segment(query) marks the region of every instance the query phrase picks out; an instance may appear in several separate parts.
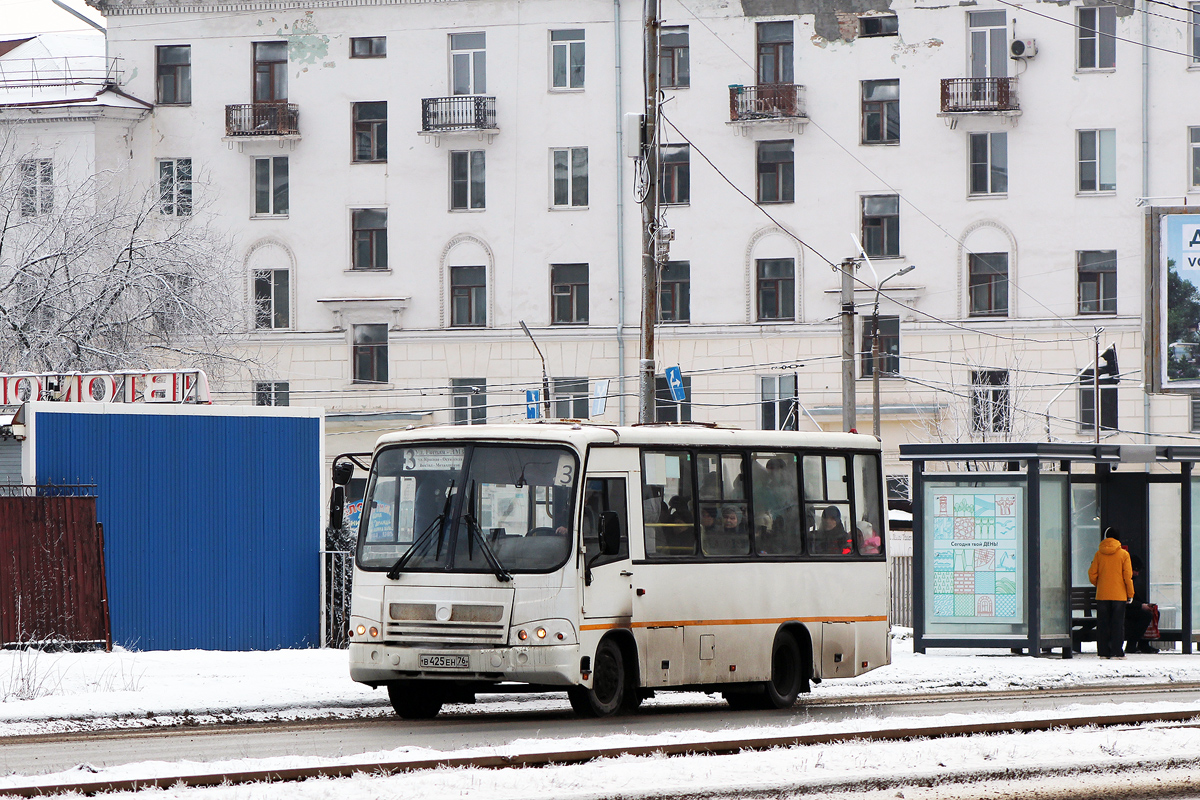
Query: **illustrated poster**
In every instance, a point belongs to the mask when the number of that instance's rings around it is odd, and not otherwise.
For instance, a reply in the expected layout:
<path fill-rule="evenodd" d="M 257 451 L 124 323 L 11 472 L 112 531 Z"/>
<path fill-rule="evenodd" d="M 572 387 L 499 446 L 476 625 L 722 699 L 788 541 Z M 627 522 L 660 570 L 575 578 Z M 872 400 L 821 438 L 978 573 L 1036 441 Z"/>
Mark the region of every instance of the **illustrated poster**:
<path fill-rule="evenodd" d="M 926 520 L 932 523 L 927 529 L 926 546 L 930 549 L 929 582 L 926 588 L 930 622 L 991 623 L 1009 625 L 1023 621 L 1023 583 L 1022 558 L 1024 550 L 1023 487 L 962 487 L 944 488 L 928 487 Z"/>

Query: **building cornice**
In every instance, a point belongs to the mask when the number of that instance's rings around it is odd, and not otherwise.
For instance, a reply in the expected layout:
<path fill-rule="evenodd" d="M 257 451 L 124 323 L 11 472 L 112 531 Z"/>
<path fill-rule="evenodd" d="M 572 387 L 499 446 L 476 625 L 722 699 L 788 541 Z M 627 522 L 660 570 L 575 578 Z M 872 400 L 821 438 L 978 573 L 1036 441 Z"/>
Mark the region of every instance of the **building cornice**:
<path fill-rule="evenodd" d="M 208 0 L 99 0 L 86 0 L 88 5 L 98 10 L 106 17 L 158 14 L 182 14 L 193 13 L 216 14 L 235 12 L 254 12 L 374 6 L 385 6 L 455 2 L 460 0 L 243 0 L 239 2 L 214 2 Z"/>

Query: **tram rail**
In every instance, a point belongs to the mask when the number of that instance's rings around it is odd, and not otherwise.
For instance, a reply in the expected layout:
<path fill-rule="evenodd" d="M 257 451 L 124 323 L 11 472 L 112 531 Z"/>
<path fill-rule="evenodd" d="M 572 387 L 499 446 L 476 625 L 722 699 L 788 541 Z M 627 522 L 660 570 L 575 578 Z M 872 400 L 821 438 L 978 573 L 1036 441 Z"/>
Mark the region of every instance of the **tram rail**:
<path fill-rule="evenodd" d="M 883 742 L 1021 732 L 1099 728 L 1116 729 L 1155 724 L 1177 727 L 1200 727 L 1200 709 L 1102 715 L 1093 713 L 1081 716 L 1055 717 L 946 725 L 938 723 L 831 733 L 727 738 L 699 741 L 544 750 L 520 754 L 450 755 L 419 759 L 350 762 L 283 769 L 250 769 L 235 771 L 190 772 L 141 778 L 83 780 L 51 783 L 31 779 L 23 784 L 0 787 L 1 797 L 40 797 L 72 792 L 87 796 L 108 792 L 184 786 L 197 787 L 259 783 L 297 782 L 315 778 L 334 778 L 358 775 L 386 776 L 443 768 L 508 769 L 574 764 L 624 756 L 649 756 L 724 755 L 777 748 L 863 742 Z M 820 784 L 826 790 L 883 788 L 903 785 L 926 786 L 957 780 L 1019 779 L 1072 773 L 1072 768 L 1041 770 L 1000 767 L 968 775 L 887 776 L 861 777 L 849 783 L 840 779 Z M 1200 766 L 1200 756 L 1138 763 L 1142 769 L 1193 769 Z M 1179 782 L 1162 784 L 1160 794 L 1148 793 L 1139 796 L 1169 797 Z M 738 796 L 755 796 L 755 790 L 739 791 Z M 1189 784 L 1192 797 L 1200 786 Z M 1105 687 L 1106 693 L 1117 694 L 1114 687 Z M 977 699 L 982 693 L 963 693 Z"/>

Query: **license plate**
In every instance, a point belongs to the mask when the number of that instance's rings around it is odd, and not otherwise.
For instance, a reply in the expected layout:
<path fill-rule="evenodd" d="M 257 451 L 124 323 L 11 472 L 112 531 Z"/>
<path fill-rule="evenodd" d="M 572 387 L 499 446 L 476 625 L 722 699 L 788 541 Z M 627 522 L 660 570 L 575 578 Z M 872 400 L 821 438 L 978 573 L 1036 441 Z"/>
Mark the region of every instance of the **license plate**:
<path fill-rule="evenodd" d="M 424 653 L 419 655 L 419 664 L 422 669 L 446 669 L 465 670 L 469 669 L 469 659 L 468 655 L 452 654 Z"/>

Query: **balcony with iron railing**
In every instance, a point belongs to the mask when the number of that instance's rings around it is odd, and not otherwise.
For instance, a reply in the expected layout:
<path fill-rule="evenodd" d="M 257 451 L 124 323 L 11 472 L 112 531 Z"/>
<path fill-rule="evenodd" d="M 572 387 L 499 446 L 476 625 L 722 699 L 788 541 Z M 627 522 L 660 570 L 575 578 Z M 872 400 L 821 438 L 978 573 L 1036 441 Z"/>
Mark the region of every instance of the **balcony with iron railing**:
<path fill-rule="evenodd" d="M 980 78 L 950 78 L 941 80 L 941 115 L 990 114 L 1015 115 L 1020 113 L 1017 94 L 1017 79 L 1013 77 L 984 77 Z"/>
<path fill-rule="evenodd" d="M 730 122 L 737 123 L 766 122 L 784 120 L 807 120 L 804 86 L 790 83 L 773 83 L 753 85 L 733 85 L 729 86 L 730 108 Z"/>
<path fill-rule="evenodd" d="M 477 132 L 494 133 L 498 131 L 495 96 L 481 95 L 454 95 L 456 96 L 427 98 L 422 98 L 422 134 L 439 134 L 459 132 Z"/>
<path fill-rule="evenodd" d="M 263 137 L 267 136 L 282 137 L 298 137 L 300 133 L 298 127 L 298 105 L 285 102 L 260 102 L 249 104 L 235 104 L 226 106 L 226 137 Z"/>

